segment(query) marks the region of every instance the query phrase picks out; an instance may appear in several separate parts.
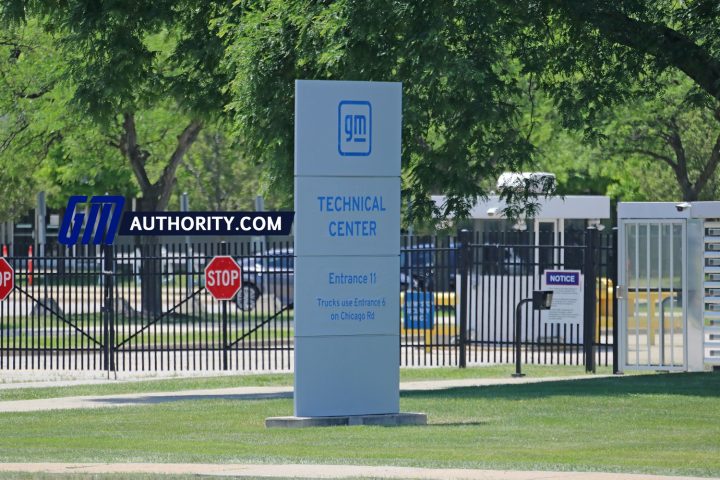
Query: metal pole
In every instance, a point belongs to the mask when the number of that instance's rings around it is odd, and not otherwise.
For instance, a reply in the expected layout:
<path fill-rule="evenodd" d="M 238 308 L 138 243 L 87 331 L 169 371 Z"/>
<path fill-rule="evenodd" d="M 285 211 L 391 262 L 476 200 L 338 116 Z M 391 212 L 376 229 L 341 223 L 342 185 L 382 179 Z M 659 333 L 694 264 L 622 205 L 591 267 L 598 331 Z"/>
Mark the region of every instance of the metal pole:
<path fill-rule="evenodd" d="M 45 257 L 46 233 L 46 209 L 45 192 L 40 191 L 37 195 L 35 227 L 37 247 L 37 257 Z"/>
<path fill-rule="evenodd" d="M 459 231 L 458 240 L 460 243 L 459 255 L 460 279 L 460 301 L 459 314 L 460 324 L 459 347 L 459 368 L 465 368 L 467 360 L 466 355 L 468 313 L 468 289 L 469 269 L 471 260 L 470 255 L 470 242 L 471 234 L 466 228 Z"/>
<path fill-rule="evenodd" d="M 613 323 L 612 327 L 613 343 L 612 347 L 613 353 L 613 374 L 617 374 L 620 373 L 619 349 L 619 329 L 618 322 L 619 318 L 618 305 L 618 263 L 619 259 L 618 240 L 618 230 L 616 226 L 612 231 L 613 239 L 613 258 L 611 264 L 613 287 L 612 305 L 613 313 L 612 321 Z"/>
<path fill-rule="evenodd" d="M 193 276 L 195 272 L 193 272 L 193 263 L 191 257 L 190 237 L 187 234 L 184 238 L 185 242 L 186 268 L 186 295 L 189 296 L 192 294 L 194 285 L 193 284 Z M 189 212 L 189 198 L 187 192 L 183 192 L 180 198 L 180 212 Z"/>
<path fill-rule="evenodd" d="M 114 249 L 112 245 L 103 245 L 103 291 L 104 305 L 103 312 L 104 348 L 104 367 L 108 374 L 115 369 L 114 353 L 115 335 L 114 312 L 114 288 L 113 284 L 114 260 Z"/>
<path fill-rule="evenodd" d="M 586 372 L 591 372 L 595 373 L 595 364 L 594 345 L 596 326 L 595 314 L 596 312 L 596 282 L 595 261 L 596 237 L 598 232 L 595 227 L 589 227 L 586 231 L 586 242 L 584 254 L 584 289 L 584 318 L 583 343 L 585 366 Z"/>
<path fill-rule="evenodd" d="M 14 256 L 15 254 L 14 248 L 15 244 L 14 239 L 15 235 L 14 228 L 15 230 L 15 225 L 14 221 L 9 221 L 8 224 L 7 230 L 8 230 L 7 234 L 9 241 L 9 256 Z"/>
<path fill-rule="evenodd" d="M 257 241 L 259 246 L 259 252 L 265 252 L 267 245 L 267 240 L 266 236 L 260 236 L 256 237 L 253 237 L 253 241 Z M 265 211 L 264 200 L 263 196 L 259 195 L 255 197 L 255 211 L 260 212 Z"/>
<path fill-rule="evenodd" d="M 228 353 L 229 355 L 228 346 L 228 317 L 227 306 L 228 300 L 221 300 L 222 328 L 223 356 L 223 370 L 228 370 Z M 227 255 L 228 247 L 227 243 L 223 240 L 220 245 L 220 255 Z"/>
<path fill-rule="evenodd" d="M 521 308 L 523 305 L 532 301 L 532 299 L 522 299 L 517 305 L 515 312 L 514 344 L 515 350 L 515 372 L 511 377 L 522 377 L 526 375 L 521 372 L 521 336 Z"/>

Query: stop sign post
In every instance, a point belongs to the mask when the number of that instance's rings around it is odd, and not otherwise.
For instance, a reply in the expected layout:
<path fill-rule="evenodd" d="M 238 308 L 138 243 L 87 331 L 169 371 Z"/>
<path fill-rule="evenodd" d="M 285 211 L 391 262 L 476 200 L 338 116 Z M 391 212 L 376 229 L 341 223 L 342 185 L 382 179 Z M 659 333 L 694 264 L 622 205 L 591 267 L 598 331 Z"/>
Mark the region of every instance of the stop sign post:
<path fill-rule="evenodd" d="M 5 300 L 14 288 L 14 270 L 11 265 L 7 262 L 5 258 L 0 258 L 0 301 Z"/>
<path fill-rule="evenodd" d="M 223 370 L 227 370 L 229 363 L 228 323 L 227 306 L 227 300 L 231 300 L 237 293 L 242 285 L 241 268 L 231 256 L 221 255 L 213 258 L 208 264 L 205 269 L 205 287 L 216 300 L 221 300 L 222 340 L 223 347 L 222 360 Z M 222 251 L 226 252 L 226 245 L 222 244 Z"/>
<path fill-rule="evenodd" d="M 242 285 L 241 268 L 232 257 L 223 255 L 214 257 L 208 264 L 205 269 L 205 287 L 216 300 L 231 300 L 237 293 Z"/>

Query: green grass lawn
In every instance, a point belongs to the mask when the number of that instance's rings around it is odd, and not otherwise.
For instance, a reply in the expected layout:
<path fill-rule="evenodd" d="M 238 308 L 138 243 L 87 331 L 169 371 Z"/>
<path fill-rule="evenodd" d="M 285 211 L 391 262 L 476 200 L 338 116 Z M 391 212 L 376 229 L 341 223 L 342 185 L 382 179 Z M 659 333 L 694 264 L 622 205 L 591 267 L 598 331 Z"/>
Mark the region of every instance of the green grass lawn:
<path fill-rule="evenodd" d="M 689 374 L 640 375 L 522 385 L 510 385 L 402 394 L 401 410 L 428 412 L 430 425 L 423 427 L 342 427 L 289 430 L 267 430 L 262 423 L 267 416 L 292 414 L 292 400 L 237 401 L 208 399 L 123 408 L 0 414 L 0 461 L 175 462 L 234 462 L 368 464 L 409 465 L 413 466 L 540 470 L 616 471 L 711 476 L 720 474 L 720 373 L 695 373 Z"/>
<path fill-rule="evenodd" d="M 288 386 L 293 384 L 293 375 L 288 374 L 252 374 L 225 376 L 186 378 L 175 378 L 159 380 L 121 381 L 115 383 L 58 387 L 10 389 L 0 389 L 0 401 L 91 395 L 107 395 L 111 394 L 153 392 L 250 386 Z M 508 378 L 514 370 L 514 366 L 510 365 L 472 367 L 463 369 L 450 367 L 428 368 L 401 368 L 401 381 L 436 380 L 474 378 Z M 539 377 L 581 375 L 585 374 L 583 366 L 529 365 L 522 368 L 530 376 Z M 610 373 L 610 368 L 598 367 L 598 373 Z"/>

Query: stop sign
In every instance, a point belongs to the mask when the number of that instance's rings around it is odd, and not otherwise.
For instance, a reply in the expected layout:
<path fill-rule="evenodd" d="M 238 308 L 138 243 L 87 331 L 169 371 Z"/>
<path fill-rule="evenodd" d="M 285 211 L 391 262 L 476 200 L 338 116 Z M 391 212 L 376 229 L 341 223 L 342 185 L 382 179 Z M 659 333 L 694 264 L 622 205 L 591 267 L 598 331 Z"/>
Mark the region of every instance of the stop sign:
<path fill-rule="evenodd" d="M 215 256 L 208 264 L 205 269 L 205 287 L 216 300 L 228 300 L 232 299 L 241 287 L 242 283 L 241 272 L 241 268 L 231 256 Z"/>
<path fill-rule="evenodd" d="M 4 300 L 10 293 L 14 287 L 14 271 L 12 267 L 4 258 L 0 258 L 0 301 Z"/>

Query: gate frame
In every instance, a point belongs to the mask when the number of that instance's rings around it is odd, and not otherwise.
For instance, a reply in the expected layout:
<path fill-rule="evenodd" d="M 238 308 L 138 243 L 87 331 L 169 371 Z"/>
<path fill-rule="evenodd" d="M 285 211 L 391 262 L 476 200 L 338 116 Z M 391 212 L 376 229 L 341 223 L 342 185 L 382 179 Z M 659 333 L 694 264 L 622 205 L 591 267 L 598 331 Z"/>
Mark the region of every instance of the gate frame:
<path fill-rule="evenodd" d="M 704 371 L 703 330 L 703 256 L 696 253 L 703 251 L 703 226 L 706 210 L 702 204 L 718 204 L 718 202 L 695 202 L 691 203 L 659 202 L 619 202 L 617 209 L 617 220 L 619 228 L 618 243 L 618 278 L 621 282 L 617 289 L 622 291 L 618 299 L 621 338 L 619 344 L 620 356 L 620 370 Z M 683 323 L 684 327 L 683 366 L 679 367 L 655 366 L 651 365 L 639 366 L 627 365 L 627 340 L 626 336 L 627 316 L 627 283 L 625 267 L 627 256 L 625 249 L 625 224 L 630 223 L 645 222 L 658 224 L 683 221 L 684 229 L 681 257 L 683 266 Z"/>

